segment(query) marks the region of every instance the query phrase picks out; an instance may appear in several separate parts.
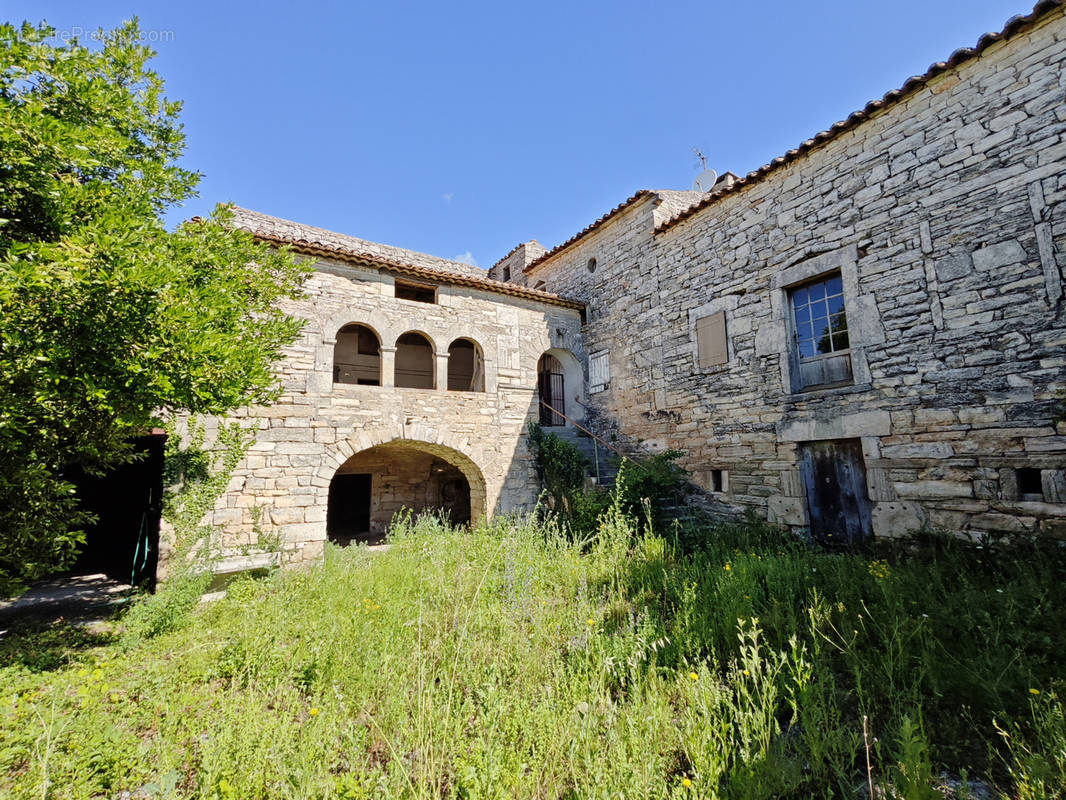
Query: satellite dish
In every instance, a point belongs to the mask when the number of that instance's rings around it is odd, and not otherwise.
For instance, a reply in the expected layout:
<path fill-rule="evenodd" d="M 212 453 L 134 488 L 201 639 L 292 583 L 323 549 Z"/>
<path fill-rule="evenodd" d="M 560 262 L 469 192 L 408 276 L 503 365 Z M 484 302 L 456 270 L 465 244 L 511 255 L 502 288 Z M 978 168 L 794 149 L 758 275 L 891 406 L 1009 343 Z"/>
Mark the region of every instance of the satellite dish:
<path fill-rule="evenodd" d="M 711 169 L 706 169 L 697 176 L 693 184 L 693 190 L 704 192 L 709 192 L 715 184 L 717 180 L 717 173 Z"/>

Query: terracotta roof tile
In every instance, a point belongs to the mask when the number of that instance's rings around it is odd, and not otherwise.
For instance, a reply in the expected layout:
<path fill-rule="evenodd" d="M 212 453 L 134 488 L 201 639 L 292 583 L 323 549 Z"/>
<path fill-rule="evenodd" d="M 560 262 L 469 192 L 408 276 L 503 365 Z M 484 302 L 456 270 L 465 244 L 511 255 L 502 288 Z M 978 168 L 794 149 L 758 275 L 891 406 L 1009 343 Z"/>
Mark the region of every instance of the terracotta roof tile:
<path fill-rule="evenodd" d="M 706 193 L 688 190 L 639 190 L 625 201 L 609 211 L 572 237 L 535 259 L 523 269 L 523 273 L 528 273 L 557 254 L 567 249 L 640 200 L 649 197 L 655 198 L 658 203 L 678 213 L 706 197 Z"/>
<path fill-rule="evenodd" d="M 544 254 L 533 261 L 523 269 L 523 273 L 528 273 L 542 263 L 558 253 L 566 249 L 595 230 L 620 213 L 640 200 L 652 195 L 651 190 L 639 190 L 625 201 L 609 211 L 582 230 L 564 242 L 549 250 Z"/>
<path fill-rule="evenodd" d="M 486 271 L 476 266 L 415 251 L 383 244 L 280 218 L 232 205 L 234 224 L 255 234 L 295 241 L 301 241 L 326 248 L 338 248 L 345 252 L 356 252 L 379 256 L 391 262 L 407 264 L 472 277 L 486 277 Z"/>
<path fill-rule="evenodd" d="M 868 120 L 875 114 L 922 88 L 935 77 L 977 56 L 994 43 L 1008 38 L 1029 26 L 1054 10 L 1062 7 L 1066 0 L 1040 0 L 1029 14 L 1015 16 L 1008 21 L 1000 32 L 984 34 L 973 48 L 962 48 L 955 51 L 947 61 L 933 63 L 923 75 L 910 77 L 900 88 L 888 92 L 880 99 L 869 102 L 866 106 L 803 142 L 798 146 L 735 181 L 729 186 L 705 198 L 661 224 L 654 231 L 655 235 L 664 232 L 729 194 L 761 180 L 774 171 L 800 158 L 808 152 Z"/>
<path fill-rule="evenodd" d="M 327 257 L 442 284 L 464 286 L 575 309 L 584 308 L 584 303 L 547 292 L 489 279 L 485 271 L 468 265 L 412 251 L 380 244 L 293 222 L 237 207 L 233 207 L 235 225 L 251 233 L 256 239 L 276 245 L 289 246 L 295 251 L 303 254 Z"/>

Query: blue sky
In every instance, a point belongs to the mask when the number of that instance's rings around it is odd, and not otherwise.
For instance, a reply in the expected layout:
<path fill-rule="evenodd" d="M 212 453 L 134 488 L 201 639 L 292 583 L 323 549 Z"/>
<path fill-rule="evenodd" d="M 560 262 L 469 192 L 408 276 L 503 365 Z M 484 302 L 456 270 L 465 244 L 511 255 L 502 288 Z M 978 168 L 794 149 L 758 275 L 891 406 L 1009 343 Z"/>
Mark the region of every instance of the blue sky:
<path fill-rule="evenodd" d="M 227 201 L 279 216 L 449 258 L 466 255 L 486 268 L 519 242 L 532 238 L 551 248 L 640 188 L 689 188 L 699 168 L 692 147 L 702 148 L 711 167 L 742 174 L 765 163 L 963 46 L 972 46 L 983 31 L 998 30 L 1011 15 L 1029 12 L 1033 0 L 837 0 L 817 2 L 468 3 L 352 2 L 70 2 L 5 0 L 0 8 L 8 21 L 46 20 L 62 32 L 110 27 L 136 14 L 158 53 L 153 65 L 167 82 L 167 94 L 185 102 L 186 165 L 204 173 L 199 198 L 170 215 L 175 222 Z"/>

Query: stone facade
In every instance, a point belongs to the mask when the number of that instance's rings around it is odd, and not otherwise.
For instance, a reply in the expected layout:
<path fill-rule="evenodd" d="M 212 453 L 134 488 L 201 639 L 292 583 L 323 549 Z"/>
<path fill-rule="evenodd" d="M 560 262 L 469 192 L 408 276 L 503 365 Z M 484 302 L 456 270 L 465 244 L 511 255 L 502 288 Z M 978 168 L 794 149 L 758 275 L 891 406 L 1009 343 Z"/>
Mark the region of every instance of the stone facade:
<path fill-rule="evenodd" d="M 536 375 L 538 359 L 547 350 L 572 353 L 575 365 L 584 360 L 578 306 L 447 284 L 458 275 L 435 265 L 440 277 L 434 304 L 395 298 L 396 275 L 376 267 L 373 260 L 315 257 L 315 270 L 306 287 L 306 296 L 286 310 L 307 320 L 301 339 L 289 348 L 280 366 L 283 393 L 275 405 L 247 408 L 231 418 L 256 430 L 255 439 L 208 520 L 220 533 L 223 551 L 233 556 L 220 569 L 239 569 L 255 564 L 240 554 L 241 548 L 256 545 L 257 527 L 281 535 L 285 561 L 317 559 L 325 542 L 330 481 L 360 454 L 384 445 L 398 469 L 421 453 L 428 469 L 432 456 L 458 469 L 469 483 L 471 517 L 529 509 L 540 493 L 526 447 L 526 425 L 537 416 Z M 334 383 L 334 352 L 338 330 L 354 322 L 373 329 L 381 345 L 381 385 L 377 386 Z M 396 388 L 393 379 L 397 339 L 411 330 L 422 334 L 432 342 L 436 389 Z M 483 354 L 485 392 L 447 391 L 448 346 L 461 337 L 476 342 Z M 397 495 L 394 481 L 375 486 L 374 530 L 381 530 L 386 512 L 401 505 L 428 505 L 426 482 L 409 471 L 402 475 L 411 492 Z M 237 209 L 238 223 L 260 231 L 265 218 Z M 389 472 L 376 462 L 365 468 L 380 478 Z"/>
<path fill-rule="evenodd" d="M 861 442 L 874 534 L 895 537 L 926 524 L 968 534 L 1027 531 L 1066 536 L 1066 498 L 1061 491 L 1066 463 L 1066 431 L 1058 420 L 1066 386 L 1066 340 L 1061 273 L 1066 245 L 1066 26 L 1061 8 L 1047 7 L 1036 21 L 874 112 L 867 119 L 786 163 L 700 203 L 700 209 L 663 223 L 677 211 L 677 197 L 651 192 L 638 196 L 586 234 L 538 260 L 518 280 L 587 301 L 586 350 L 610 353 L 610 386 L 590 401 L 634 445 L 683 450 L 686 464 L 710 489 L 712 469 L 726 472 L 729 490 L 721 497 L 801 529 L 811 523 L 800 454 L 807 442 L 850 440 Z M 835 388 L 806 390 L 798 380 L 790 289 L 827 274 L 841 278 L 849 330 L 852 380 Z M 697 354 L 697 322 L 721 311 L 725 315 L 728 361 L 701 368 Z M 1018 471 L 1040 485 L 1039 497 L 1017 491 Z"/>
<path fill-rule="evenodd" d="M 309 323 L 281 366 L 285 392 L 277 404 L 236 415 L 257 429 L 255 442 L 210 519 L 228 546 L 252 542 L 257 514 L 282 533 L 288 559 L 315 559 L 325 539 L 329 488 L 335 474 L 353 470 L 364 451 L 393 487 L 376 507 L 376 526 L 404 499 L 402 484 L 418 483 L 428 506 L 435 491 L 418 476 L 439 461 L 459 470 L 469 483 L 471 516 L 530 508 L 538 493 L 525 442 L 526 423 L 538 417 L 538 359 L 549 350 L 567 367 L 567 412 L 638 450 L 683 450 L 685 464 L 719 507 L 750 508 L 796 530 L 814 529 L 831 513 L 863 517 L 866 535 L 900 536 L 926 525 L 964 535 L 1033 533 L 1066 538 L 1066 427 L 1060 420 L 1066 389 L 1066 329 L 1062 277 L 1066 233 L 1066 23 L 1060 4 L 1043 2 L 1033 14 L 884 99 L 746 178 L 728 175 L 710 192 L 642 191 L 551 252 L 530 240 L 485 271 L 239 210 L 237 222 L 267 241 L 288 243 L 317 260 L 306 298 L 291 308 Z M 332 370 L 336 335 L 349 322 L 367 325 L 381 342 L 381 386 L 335 384 Z M 392 382 L 397 338 L 413 330 L 433 343 L 437 389 L 399 389 Z M 485 392 L 447 392 L 448 347 L 458 337 L 476 342 L 484 356 Z M 800 298 L 835 290 L 846 315 L 812 340 L 822 354 L 804 352 Z M 395 297 L 395 283 L 413 276 L 436 287 L 433 304 Z M 587 385 L 590 355 L 596 372 L 596 392 Z"/>

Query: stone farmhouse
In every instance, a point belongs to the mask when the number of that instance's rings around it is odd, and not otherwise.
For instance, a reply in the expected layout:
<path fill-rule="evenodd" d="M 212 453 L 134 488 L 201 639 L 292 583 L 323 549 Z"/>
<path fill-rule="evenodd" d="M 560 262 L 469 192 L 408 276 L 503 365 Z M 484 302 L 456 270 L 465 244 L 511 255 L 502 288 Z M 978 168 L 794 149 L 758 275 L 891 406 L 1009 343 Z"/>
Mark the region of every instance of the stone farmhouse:
<path fill-rule="evenodd" d="M 306 297 L 290 307 L 308 323 L 281 366 L 284 394 L 276 405 L 247 409 L 236 417 L 256 428 L 256 438 L 209 518 L 232 553 L 255 542 L 257 520 L 280 533 L 287 561 L 318 559 L 326 540 L 378 537 L 398 509 L 440 508 L 459 521 L 532 508 L 540 492 L 527 443 L 527 423 L 538 420 L 563 432 L 577 424 L 632 452 L 677 449 L 708 501 L 720 509 L 750 510 L 828 541 L 904 535 L 926 526 L 966 535 L 1031 533 L 1066 539 L 1066 322 L 1062 273 L 1066 246 L 1066 15 L 1061 2 L 1041 2 L 1036 8 L 743 178 L 726 172 L 709 192 L 642 190 L 550 251 L 529 240 L 485 270 L 239 209 L 234 223 L 267 242 L 291 246 L 316 264 Z"/>

